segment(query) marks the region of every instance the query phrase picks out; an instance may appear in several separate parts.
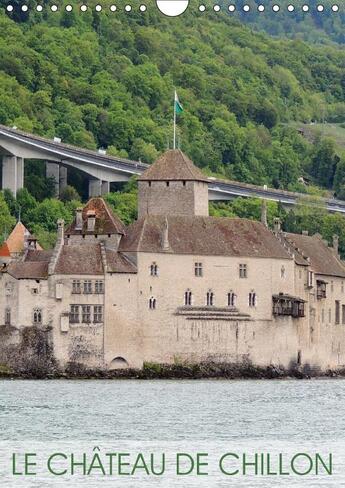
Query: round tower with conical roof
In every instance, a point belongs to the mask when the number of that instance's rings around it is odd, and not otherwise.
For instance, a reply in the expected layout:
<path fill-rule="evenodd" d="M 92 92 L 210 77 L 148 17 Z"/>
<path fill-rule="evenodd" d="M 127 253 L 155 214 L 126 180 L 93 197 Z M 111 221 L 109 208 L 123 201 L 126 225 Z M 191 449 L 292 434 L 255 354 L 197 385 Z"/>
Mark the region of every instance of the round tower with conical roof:
<path fill-rule="evenodd" d="M 181 150 L 168 150 L 153 163 L 148 170 L 139 177 L 138 182 L 138 217 L 140 218 L 146 215 L 181 215 L 186 216 L 197 215 L 208 216 L 208 179 Z"/>

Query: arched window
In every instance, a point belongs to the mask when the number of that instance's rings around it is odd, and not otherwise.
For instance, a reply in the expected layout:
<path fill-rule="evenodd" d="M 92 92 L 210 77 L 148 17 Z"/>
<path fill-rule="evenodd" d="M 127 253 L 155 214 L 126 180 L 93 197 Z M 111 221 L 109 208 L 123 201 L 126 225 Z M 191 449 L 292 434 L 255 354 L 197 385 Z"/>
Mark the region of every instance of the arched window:
<path fill-rule="evenodd" d="M 150 275 L 153 276 L 158 276 L 158 264 L 157 266 L 156 262 L 153 262 L 150 267 Z"/>
<path fill-rule="evenodd" d="M 42 324 L 42 310 L 40 309 L 34 309 L 33 316 L 33 322 L 35 325 L 38 324 Z"/>
<path fill-rule="evenodd" d="M 257 298 L 256 294 L 253 290 L 249 293 L 248 304 L 249 302 L 249 307 L 256 307 L 257 303 Z"/>
<path fill-rule="evenodd" d="M 228 306 L 234 307 L 236 303 L 236 297 L 235 293 L 231 290 L 228 294 L 227 296 L 228 300 Z"/>
<path fill-rule="evenodd" d="M 154 297 L 150 297 L 149 302 L 149 309 L 153 310 L 156 309 L 156 299 Z"/>
<path fill-rule="evenodd" d="M 191 290 L 188 289 L 185 293 L 184 296 L 184 302 L 185 306 L 191 306 L 192 304 L 192 294 Z"/>
<path fill-rule="evenodd" d="M 206 298 L 206 305 L 209 306 L 213 306 L 214 304 L 214 294 L 210 289 L 207 293 Z"/>

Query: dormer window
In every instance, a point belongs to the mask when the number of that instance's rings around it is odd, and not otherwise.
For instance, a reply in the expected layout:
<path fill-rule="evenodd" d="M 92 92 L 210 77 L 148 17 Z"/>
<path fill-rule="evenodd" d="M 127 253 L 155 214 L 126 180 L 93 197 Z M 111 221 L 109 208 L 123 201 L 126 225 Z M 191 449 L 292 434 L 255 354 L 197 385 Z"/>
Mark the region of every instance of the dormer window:
<path fill-rule="evenodd" d="M 153 276 L 158 276 L 158 266 L 156 262 L 153 262 L 150 267 L 150 275 Z"/>

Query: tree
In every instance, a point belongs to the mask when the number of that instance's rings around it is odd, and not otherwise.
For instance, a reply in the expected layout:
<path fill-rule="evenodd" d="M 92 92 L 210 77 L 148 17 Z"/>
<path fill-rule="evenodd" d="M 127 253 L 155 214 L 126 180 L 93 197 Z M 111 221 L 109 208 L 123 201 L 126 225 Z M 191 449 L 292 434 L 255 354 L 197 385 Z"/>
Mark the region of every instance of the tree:
<path fill-rule="evenodd" d="M 0 242 L 3 242 L 6 238 L 12 229 L 12 228 L 15 224 L 16 220 L 15 218 L 11 216 L 10 211 L 6 202 L 4 196 L 3 192 L 0 192 Z"/>
<path fill-rule="evenodd" d="M 71 222 L 73 216 L 71 211 L 68 210 L 61 201 L 54 199 L 46 199 L 40 203 L 33 209 L 27 214 L 31 224 L 40 225 L 45 231 L 52 232 L 56 231 L 57 221 L 59 219 L 63 219 L 67 223 Z"/>
<path fill-rule="evenodd" d="M 80 196 L 76 190 L 73 186 L 67 185 L 60 193 L 60 200 L 65 203 L 68 202 L 70 202 L 74 200 L 79 201 L 81 200 Z"/>

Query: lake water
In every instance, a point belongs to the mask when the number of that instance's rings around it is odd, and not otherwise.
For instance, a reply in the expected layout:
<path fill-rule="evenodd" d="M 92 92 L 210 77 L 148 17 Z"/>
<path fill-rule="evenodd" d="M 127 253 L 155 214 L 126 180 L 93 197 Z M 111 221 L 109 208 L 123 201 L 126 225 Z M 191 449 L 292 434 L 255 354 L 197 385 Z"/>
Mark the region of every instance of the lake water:
<path fill-rule="evenodd" d="M 231 486 L 257 488 L 284 486 L 336 487 L 345 486 L 345 380 L 277 381 L 138 381 L 134 380 L 104 381 L 53 381 L 0 381 L 0 486 L 11 487 L 126 487 L 226 487 Z M 252 472 L 230 476 L 221 471 L 219 462 L 221 457 L 228 452 L 254 459 L 255 453 L 271 453 L 271 473 L 277 466 L 279 452 L 284 456 L 285 471 L 290 464 L 291 457 L 297 453 L 320 454 L 324 460 L 333 454 L 333 475 L 328 475 L 323 471 L 318 474 L 299 475 L 256 475 Z M 209 475 L 181 475 L 176 473 L 176 454 L 184 452 L 194 458 L 198 452 L 209 455 L 199 459 L 209 465 L 198 468 Z M 164 471 L 161 476 L 149 474 L 143 468 L 131 473 L 140 452 L 149 470 L 152 452 L 157 472 L 164 452 L 165 458 Z M 226 472 L 242 465 L 234 457 L 222 465 Z M 24 475 L 24 453 L 36 454 L 27 459 L 36 464 L 26 468 L 32 475 Z M 101 461 L 105 474 L 96 459 L 90 473 L 84 473 L 90 466 L 95 453 Z M 75 474 L 71 474 L 71 453 L 75 462 L 84 462 L 83 466 L 75 467 Z M 191 466 L 190 458 L 180 456 L 185 461 L 179 466 L 182 471 Z M 129 463 L 118 468 L 119 453 L 123 453 L 122 460 Z M 46 467 L 50 456 L 58 453 L 51 461 L 52 472 Z M 13 454 L 15 454 L 15 471 L 13 475 Z M 110 458 L 113 462 L 111 472 L 109 465 Z"/>

